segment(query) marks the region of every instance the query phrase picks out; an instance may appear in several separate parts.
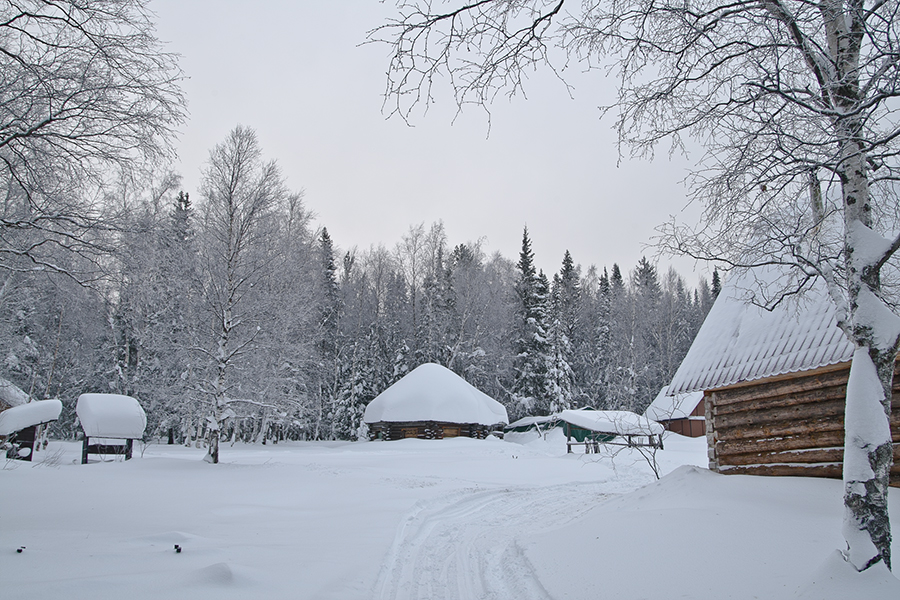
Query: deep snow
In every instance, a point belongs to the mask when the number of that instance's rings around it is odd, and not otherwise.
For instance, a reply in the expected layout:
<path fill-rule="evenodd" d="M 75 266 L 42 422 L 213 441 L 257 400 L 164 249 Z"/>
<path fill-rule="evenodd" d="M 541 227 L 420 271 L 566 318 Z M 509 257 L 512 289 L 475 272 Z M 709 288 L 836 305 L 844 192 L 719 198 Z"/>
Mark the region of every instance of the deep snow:
<path fill-rule="evenodd" d="M 665 598 L 792 598 L 805 591 L 807 598 L 848 597 L 874 599 L 900 597 L 900 582 L 884 570 L 857 577 L 832 552 L 841 544 L 841 481 L 717 475 L 691 465 L 705 465 L 705 440 L 670 435 L 658 457 L 667 476 L 657 482 L 641 457 L 565 454 L 564 437 L 556 429 L 544 440 L 534 433 L 513 435 L 509 439 L 326 443 L 222 446 L 222 465 L 203 463 L 204 449 L 159 445 L 136 448 L 134 460 L 79 464 L 80 444 L 53 442 L 36 456 L 37 464 L 8 461 L 0 474 L 0 573 L 4 597 L 120 599 L 179 598 L 338 598 L 342 599 L 535 598 Z M 891 496 L 892 517 L 900 523 L 900 497 Z"/>

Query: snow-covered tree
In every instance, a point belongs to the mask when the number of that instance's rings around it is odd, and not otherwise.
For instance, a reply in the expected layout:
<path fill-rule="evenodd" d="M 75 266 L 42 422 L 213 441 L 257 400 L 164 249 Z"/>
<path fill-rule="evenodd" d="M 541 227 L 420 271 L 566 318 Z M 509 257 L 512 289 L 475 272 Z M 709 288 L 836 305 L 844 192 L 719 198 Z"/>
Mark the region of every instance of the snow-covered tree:
<path fill-rule="evenodd" d="M 516 290 L 518 301 L 515 346 L 515 378 L 512 390 L 512 396 L 517 409 L 526 414 L 549 414 L 553 400 L 550 382 L 550 371 L 553 359 L 549 336 L 549 283 L 543 272 L 538 273 L 534 264 L 534 257 L 526 226 L 523 233 L 522 247 L 517 265 L 518 275 Z"/>
<path fill-rule="evenodd" d="M 258 316 L 248 311 L 248 295 L 268 264 L 266 223 L 272 216 L 275 207 L 289 196 L 277 165 L 273 162 L 263 162 L 255 132 L 238 126 L 211 151 L 209 161 L 203 177 L 203 267 L 205 271 L 205 296 L 214 334 L 209 347 L 204 349 L 211 362 L 211 370 L 205 386 L 210 402 L 206 425 L 209 433 L 208 460 L 217 464 L 220 436 L 228 420 L 237 415 L 232 405 L 239 390 L 234 381 L 232 372 L 236 362 L 253 343 L 261 328 Z"/>

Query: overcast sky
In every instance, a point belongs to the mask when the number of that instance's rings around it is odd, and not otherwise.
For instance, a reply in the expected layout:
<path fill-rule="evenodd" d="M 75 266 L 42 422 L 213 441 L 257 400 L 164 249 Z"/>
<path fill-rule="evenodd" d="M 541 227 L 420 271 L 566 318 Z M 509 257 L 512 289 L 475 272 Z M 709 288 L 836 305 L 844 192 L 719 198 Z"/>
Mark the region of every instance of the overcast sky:
<path fill-rule="evenodd" d="M 454 121 L 455 107 L 449 94 L 438 94 L 436 106 L 413 120 L 414 128 L 381 112 L 388 56 L 386 46 L 362 45 L 367 31 L 381 24 L 394 6 L 373 0 L 265 0 L 153 0 L 159 35 L 169 50 L 180 54 L 190 115 L 178 143 L 183 188 L 198 198 L 198 181 L 210 149 L 240 123 L 256 130 L 266 158 L 277 160 L 292 190 L 305 190 L 306 206 L 316 214 L 316 227 L 326 226 L 340 249 L 395 244 L 411 225 L 443 221 L 451 244 L 484 239 L 484 248 L 517 260 L 523 226 L 528 225 L 538 266 L 550 274 L 557 271 L 566 248 L 582 267 L 619 265 L 628 273 L 643 254 L 652 259 L 655 251 L 647 248 L 656 226 L 685 209 L 684 162 L 663 156 L 653 161 L 625 161 L 618 165 L 611 117 L 600 121 L 598 107 L 613 96 L 612 84 L 599 73 L 583 74 L 576 68 L 568 74 L 575 87 L 573 100 L 561 83 L 545 72 L 534 74 L 527 87 L 528 98 L 500 99 L 491 107 L 491 128 L 483 111 L 469 109 Z M 673 264 L 694 286 L 705 267 L 687 260 L 662 257 L 660 271 Z"/>

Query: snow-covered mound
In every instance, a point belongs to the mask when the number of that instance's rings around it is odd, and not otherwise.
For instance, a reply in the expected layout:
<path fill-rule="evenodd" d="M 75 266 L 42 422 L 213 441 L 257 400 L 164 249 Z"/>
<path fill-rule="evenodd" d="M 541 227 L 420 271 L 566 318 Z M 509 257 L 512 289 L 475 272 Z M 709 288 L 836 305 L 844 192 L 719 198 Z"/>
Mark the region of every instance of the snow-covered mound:
<path fill-rule="evenodd" d="M 129 396 L 114 394 L 82 394 L 78 399 L 76 406 L 76 413 L 87 436 L 92 437 L 137 439 L 142 437 L 147 421 L 145 412 L 136 399 Z"/>
<path fill-rule="evenodd" d="M 431 421 L 453 423 L 475 423 L 488 426 L 509 423 L 506 408 L 445 367 L 430 362 L 419 366 L 372 400 L 366 408 L 364 419 L 366 423 L 391 422 L 410 422 Z"/>
<path fill-rule="evenodd" d="M 36 402 L 28 403 L 12 407 L 0 413 L 0 436 L 6 436 L 29 427 L 57 420 L 62 408 L 61 402 L 55 398 Z"/>

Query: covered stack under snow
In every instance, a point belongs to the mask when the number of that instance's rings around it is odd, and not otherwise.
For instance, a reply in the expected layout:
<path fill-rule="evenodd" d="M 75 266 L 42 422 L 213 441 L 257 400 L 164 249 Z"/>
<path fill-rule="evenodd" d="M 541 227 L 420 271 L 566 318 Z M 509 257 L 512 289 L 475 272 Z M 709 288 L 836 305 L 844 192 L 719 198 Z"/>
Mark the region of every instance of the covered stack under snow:
<path fill-rule="evenodd" d="M 62 407 L 61 401 L 57 399 L 46 400 L 22 404 L 8 409 L 0 413 L 0 436 L 7 436 L 31 427 L 55 421 L 59 418 Z"/>
<path fill-rule="evenodd" d="M 142 438 L 147 422 L 145 412 L 137 400 L 129 396 L 114 394 L 98 394 L 90 393 L 79 396 L 76 406 L 76 413 L 84 431 L 82 455 L 82 463 L 87 464 L 89 454 L 123 454 L 127 460 L 132 457 L 133 440 Z M 124 445 L 107 443 L 111 440 L 126 440 Z M 100 438 L 99 443 L 91 444 L 91 438 Z"/>
<path fill-rule="evenodd" d="M 387 440 L 405 438 L 436 439 L 461 436 L 485 438 L 495 427 L 509 423 L 506 408 L 445 367 L 430 362 L 419 366 L 387 389 L 369 403 L 365 411 L 364 420 L 368 426 L 370 439 L 382 439 Z"/>
<path fill-rule="evenodd" d="M 86 436 L 119 439 L 138 439 L 142 437 L 147 422 L 145 412 L 136 399 L 129 396 L 114 394 L 98 394 L 90 393 L 79 396 L 76 406 L 76 412 Z"/>

